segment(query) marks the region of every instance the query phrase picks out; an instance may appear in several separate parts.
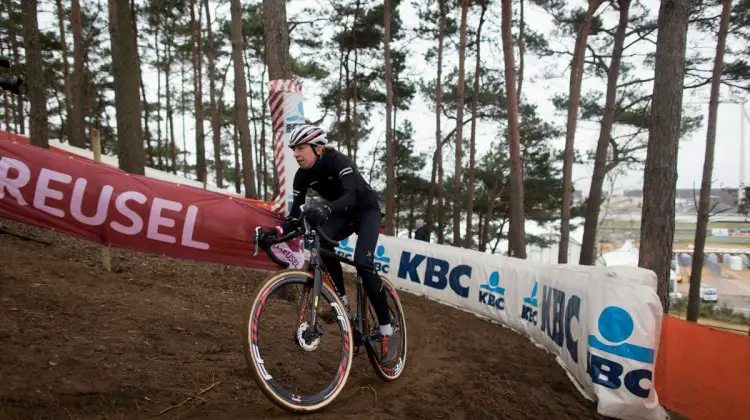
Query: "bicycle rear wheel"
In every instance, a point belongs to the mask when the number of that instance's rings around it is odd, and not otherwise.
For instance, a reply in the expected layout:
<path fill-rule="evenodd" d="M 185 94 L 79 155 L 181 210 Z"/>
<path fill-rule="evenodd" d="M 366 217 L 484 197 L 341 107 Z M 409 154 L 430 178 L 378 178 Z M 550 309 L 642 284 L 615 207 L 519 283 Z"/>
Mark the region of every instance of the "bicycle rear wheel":
<path fill-rule="evenodd" d="M 353 357 L 352 342 L 352 330 L 343 304 L 336 293 L 325 284 L 322 285 L 317 314 L 332 310 L 339 322 L 324 325 L 319 316 L 315 324 L 311 326 L 313 278 L 309 272 L 294 270 L 285 270 L 276 274 L 257 290 L 246 309 L 243 324 L 243 352 L 253 378 L 265 396 L 278 406 L 290 412 L 303 413 L 318 411 L 334 400 L 343 388 L 350 371 Z M 280 314 L 286 307 L 293 307 L 290 317 Z M 321 368 L 323 372 L 307 372 Z"/>
<path fill-rule="evenodd" d="M 393 331 L 392 339 L 398 340 L 398 347 L 397 345 L 398 356 L 388 363 L 381 363 L 377 345 L 370 342 L 366 345 L 368 357 L 373 368 L 377 375 L 382 379 L 386 381 L 394 381 L 400 377 L 404 369 L 406 363 L 407 349 L 407 332 L 405 318 L 401 304 L 395 289 L 390 281 L 385 276 L 380 276 L 385 291 L 389 309 L 391 316 Z M 368 298 L 364 319 L 364 329 L 366 333 L 371 334 L 377 330 L 379 326 L 374 308 Z"/>

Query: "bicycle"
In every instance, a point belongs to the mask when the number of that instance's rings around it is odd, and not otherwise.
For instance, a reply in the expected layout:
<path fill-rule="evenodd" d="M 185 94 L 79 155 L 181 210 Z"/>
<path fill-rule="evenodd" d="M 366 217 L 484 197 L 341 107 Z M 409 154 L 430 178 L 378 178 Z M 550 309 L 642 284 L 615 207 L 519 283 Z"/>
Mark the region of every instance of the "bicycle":
<path fill-rule="evenodd" d="M 285 269 L 276 273 L 257 289 L 245 311 L 243 330 L 243 352 L 253 378 L 265 396 L 278 406 L 292 413 L 309 413 L 321 410 L 333 401 L 343 389 L 348 378 L 354 355 L 358 354 L 361 346 L 365 347 L 369 360 L 376 374 L 384 381 L 394 381 L 400 377 L 405 366 L 407 347 L 407 340 L 405 320 L 400 301 L 393 285 L 384 276 L 380 276 L 388 298 L 394 332 L 391 339 L 398 339 L 398 352 L 391 362 L 385 364 L 380 362 L 379 352 L 370 339 L 371 333 L 379 328 L 373 307 L 368 302 L 361 277 L 357 275 L 357 309 L 354 314 L 344 305 L 321 259 L 321 255 L 329 255 L 346 264 L 357 267 L 352 260 L 320 247 L 321 239 L 334 247 L 339 243 L 331 239 L 323 232 L 313 227 L 302 217 L 304 227 L 259 244 L 260 227 L 256 227 L 255 243 L 255 256 L 260 246 L 265 251 L 271 260 Z M 270 297 L 287 284 L 304 297 L 295 314 L 291 347 L 302 349 L 301 354 L 317 352 L 324 337 L 320 304 L 327 302 L 335 313 L 334 328 L 341 336 L 336 365 L 336 372 L 331 381 L 322 383 L 322 390 L 306 395 L 300 393 L 299 388 L 312 382 L 320 381 L 320 375 L 292 379 L 292 386 L 282 386 L 281 382 L 290 377 L 289 368 L 282 363 L 273 364 L 265 359 L 283 355 L 279 352 L 261 351 L 258 330 Z M 301 235 L 309 246 L 310 256 L 306 269 L 287 269 L 289 264 L 276 257 L 270 249 L 271 245 L 284 242 Z M 314 365 L 322 365 L 322 361 L 308 363 L 291 360 L 291 370 Z M 271 325 L 277 318 L 269 311 L 268 318 Z M 280 373 L 271 375 L 270 367 L 279 368 Z M 267 341 L 278 341 L 278 337 L 272 335 Z M 289 296 L 281 296 L 282 300 L 289 301 Z"/>

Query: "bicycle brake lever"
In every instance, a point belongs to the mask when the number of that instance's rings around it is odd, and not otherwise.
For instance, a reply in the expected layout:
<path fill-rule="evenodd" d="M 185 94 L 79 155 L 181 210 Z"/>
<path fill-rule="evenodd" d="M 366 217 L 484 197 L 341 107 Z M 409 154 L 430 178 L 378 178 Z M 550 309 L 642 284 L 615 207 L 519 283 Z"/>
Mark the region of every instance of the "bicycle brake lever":
<path fill-rule="evenodd" d="M 258 252 L 259 244 L 258 239 L 260 235 L 261 228 L 260 226 L 256 226 L 255 231 L 255 236 L 253 240 L 254 246 L 254 252 L 253 256 L 257 256 Z"/>

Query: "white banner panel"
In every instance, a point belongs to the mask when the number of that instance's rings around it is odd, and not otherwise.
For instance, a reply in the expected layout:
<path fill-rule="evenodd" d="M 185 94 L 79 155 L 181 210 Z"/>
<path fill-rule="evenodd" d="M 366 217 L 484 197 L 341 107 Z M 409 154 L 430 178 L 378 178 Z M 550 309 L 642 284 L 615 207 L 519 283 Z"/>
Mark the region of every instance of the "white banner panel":
<path fill-rule="evenodd" d="M 597 267 L 543 264 L 512 258 L 485 254 L 476 251 L 381 235 L 375 255 L 375 264 L 378 271 L 390 279 L 398 289 L 425 296 L 493 320 L 525 334 L 536 344 L 553 353 L 584 396 L 598 402 L 598 412 L 603 415 L 626 419 L 667 419 L 667 414 L 659 403 L 653 383 L 656 353 L 659 343 L 662 310 L 656 291 L 656 278 L 653 272 L 635 267 Z M 352 258 L 356 244 L 356 235 L 352 235 L 337 248 L 337 254 Z"/>

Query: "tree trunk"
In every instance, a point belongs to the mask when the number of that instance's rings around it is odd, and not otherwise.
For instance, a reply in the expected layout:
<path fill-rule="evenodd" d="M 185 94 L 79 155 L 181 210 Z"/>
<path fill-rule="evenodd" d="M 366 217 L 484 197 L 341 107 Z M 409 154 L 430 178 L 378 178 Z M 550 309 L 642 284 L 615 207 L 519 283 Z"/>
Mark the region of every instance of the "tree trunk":
<path fill-rule="evenodd" d="M 258 122 L 253 102 L 254 95 L 252 79 L 250 75 L 252 72 L 250 65 L 250 59 L 246 56 L 246 50 L 243 54 L 245 61 L 245 68 L 247 72 L 247 79 L 250 119 L 253 127 L 252 134 L 252 138 L 256 142 L 251 148 L 255 154 L 256 169 L 255 173 L 256 177 L 255 182 L 257 182 L 257 196 L 261 199 L 266 200 L 265 195 L 265 190 L 262 181 L 264 173 L 262 167 L 262 159 L 260 153 L 260 147 L 256 147 L 259 141 L 258 130 L 257 126 Z M 260 91 L 262 92 L 264 88 L 262 79 L 260 85 Z M 261 108 L 265 108 L 265 104 L 261 101 Z"/>
<path fill-rule="evenodd" d="M 496 241 L 492 249 L 492 254 L 496 254 L 500 239 L 502 238 L 502 234 L 505 224 L 507 221 L 507 219 L 503 219 L 499 228 L 498 233 L 496 237 Z"/>
<path fill-rule="evenodd" d="M 591 21 L 595 12 L 601 4 L 603 0 L 589 0 L 587 12 L 578 32 L 572 61 L 569 88 L 569 98 L 563 170 L 563 196 L 558 263 L 565 265 L 568 261 L 569 233 L 569 226 L 572 186 L 573 151 L 577 119 L 580 100 L 582 77 L 587 40 L 590 31 Z"/>
<path fill-rule="evenodd" d="M 388 235 L 395 236 L 394 222 L 397 217 L 395 206 L 397 188 L 395 176 L 396 148 L 392 124 L 393 93 L 392 88 L 392 68 L 390 48 L 391 24 L 391 19 L 390 0 L 384 0 L 384 52 L 385 66 L 386 104 L 386 150 L 387 156 L 386 167 L 386 190 L 385 194 L 386 208 L 385 233 Z"/>
<path fill-rule="evenodd" d="M 11 132 L 12 131 L 11 126 L 11 118 L 12 110 L 10 106 L 10 102 L 8 100 L 8 94 L 3 94 L 3 108 L 5 124 L 5 131 Z"/>
<path fill-rule="evenodd" d="M 482 230 L 483 234 L 481 239 L 482 247 L 481 251 L 484 252 L 486 251 L 486 246 L 489 241 L 489 224 L 492 218 L 493 210 L 494 212 L 495 200 L 502 195 L 503 189 L 498 190 L 500 184 L 500 180 L 502 176 L 502 169 L 498 169 L 496 173 L 493 181 L 493 185 L 488 206 L 487 212 L 484 219 L 484 226 Z"/>
<path fill-rule="evenodd" d="M 256 197 L 254 178 L 253 158 L 250 149 L 250 137 L 248 117 L 247 92 L 245 81 L 246 80 L 244 72 L 243 57 L 244 44 L 242 34 L 242 13 L 240 4 L 240 0 L 231 0 L 231 31 L 232 55 L 234 70 L 234 79 L 235 83 L 234 90 L 235 96 L 237 124 L 239 128 L 240 140 L 240 146 L 242 151 L 243 171 L 243 178 L 245 189 L 245 196 L 249 198 Z"/>
<path fill-rule="evenodd" d="M 263 152 L 262 172 L 265 178 L 267 175 L 267 167 L 266 144 L 266 119 L 268 107 L 266 105 L 265 89 L 266 85 L 265 78 L 267 68 L 264 64 L 261 76 L 261 101 L 262 105 L 261 110 L 261 125 L 260 141 Z M 274 163 L 273 168 L 274 196 L 278 193 L 278 169 Z M 264 189 L 264 200 L 268 202 L 271 198 Z"/>
<path fill-rule="evenodd" d="M 255 179 L 258 197 L 262 196 L 261 170 L 261 166 L 260 149 L 258 146 L 258 139 L 256 125 L 253 120 L 253 135 L 251 143 L 251 150 L 254 156 L 255 168 Z M 252 102 L 248 105 L 252 110 Z M 249 94 L 250 97 L 253 94 Z"/>
<path fill-rule="evenodd" d="M 338 85 L 338 89 L 336 115 L 336 129 L 340 134 L 341 126 L 341 119 L 343 96 L 343 89 L 342 84 L 344 61 L 344 54 L 343 49 L 339 48 L 339 64 Z"/>
<path fill-rule="evenodd" d="M 434 198 L 436 186 L 436 174 L 437 170 L 436 163 L 437 149 L 433 154 L 431 162 L 431 173 L 430 184 L 428 190 L 428 197 L 425 215 L 425 224 L 428 226 L 432 226 L 433 208 Z"/>
<path fill-rule="evenodd" d="M 145 174 L 145 159 L 143 147 L 143 136 L 141 124 L 141 104 L 139 94 L 139 84 L 137 55 L 132 23 L 131 9 L 127 0 L 109 0 L 109 20 L 112 54 L 112 66 L 114 75 L 115 93 L 115 104 L 117 113 L 118 157 L 120 169 L 127 172 L 141 175 Z"/>
<path fill-rule="evenodd" d="M 481 32 L 487 7 L 485 2 L 481 3 L 482 10 L 476 36 L 476 59 L 473 91 L 472 114 L 472 121 L 470 139 L 470 153 L 469 176 L 468 188 L 467 211 L 467 218 L 465 238 L 465 247 L 470 250 L 473 245 L 472 223 L 473 215 L 473 206 L 475 186 L 475 176 L 474 172 L 475 168 L 475 155 L 476 125 L 477 119 L 476 114 L 478 105 L 480 72 Z"/>
<path fill-rule="evenodd" d="M 687 320 L 691 322 L 697 322 L 699 315 L 700 298 L 699 294 L 703 264 L 707 225 L 709 220 L 710 194 L 714 157 L 716 134 L 716 123 L 721 81 L 721 76 L 731 9 L 731 0 L 722 0 L 722 14 L 718 37 L 713 71 L 707 128 L 707 134 L 705 155 L 698 212 L 693 258 L 690 279 L 690 285 L 687 312 Z"/>
<path fill-rule="evenodd" d="M 351 159 L 352 155 L 351 132 L 351 82 L 349 71 L 349 58 L 351 50 L 347 48 L 347 52 L 346 57 L 344 71 L 345 69 L 345 84 L 346 114 L 344 124 L 344 129 L 342 134 L 347 150 L 347 157 Z M 387 142 L 386 147 L 387 149 Z"/>
<path fill-rule="evenodd" d="M 438 226 L 436 234 L 438 244 L 444 244 L 445 240 L 444 236 L 445 226 L 445 211 L 444 200 L 445 194 L 444 185 L 444 175 L 441 136 L 441 123 L 442 79 L 442 68 L 444 41 L 446 25 L 445 12 L 445 0 L 438 0 L 440 12 L 440 23 L 438 47 L 438 63 L 436 91 L 436 160 L 438 174 L 437 189 L 437 212 Z"/>
<path fill-rule="evenodd" d="M 510 201 L 510 212 L 511 234 L 509 240 L 511 246 L 516 257 L 525 259 L 526 255 L 525 248 L 524 198 L 523 185 L 523 170 L 521 162 L 520 141 L 520 136 L 518 118 L 518 109 L 515 76 L 514 51 L 511 34 L 511 0 L 502 0 L 502 22 L 501 26 L 505 66 L 505 76 L 506 94 L 508 101 L 508 122 L 510 157 L 511 196 Z"/>
<path fill-rule="evenodd" d="M 525 40 L 524 35 L 525 31 L 524 8 L 524 0 L 519 0 L 520 13 L 519 22 L 519 60 L 518 79 L 517 102 L 520 106 L 521 100 L 521 94 L 522 90 L 524 73 L 525 55 Z"/>
<path fill-rule="evenodd" d="M 352 161 L 356 168 L 357 164 L 358 138 L 355 130 L 351 129 L 358 127 L 358 116 L 357 111 L 359 79 L 357 75 L 359 54 L 358 53 L 357 30 L 351 32 L 352 34 L 352 42 L 355 47 L 354 52 L 354 66 L 352 72 L 352 117 L 349 133 L 349 142 L 352 148 Z M 361 0 L 357 0 L 354 13 L 353 22 L 353 26 L 357 24 L 361 5 Z M 391 127 L 397 127 L 394 116 Z M 391 72 L 390 80 L 391 86 L 393 82 L 393 75 Z M 392 96 L 391 104 L 392 106 L 395 100 Z M 391 92 L 393 95 L 393 89 L 390 87 Z M 395 109 L 394 114 L 395 117 Z"/>
<path fill-rule="evenodd" d="M 398 236 L 399 224 L 399 217 L 401 205 L 401 200 L 397 198 L 395 201 L 396 201 L 395 217 L 395 221 L 394 236 Z"/>
<path fill-rule="evenodd" d="M 170 137 L 170 145 L 171 167 L 172 173 L 176 174 L 177 161 L 176 156 L 176 144 L 174 131 L 173 110 L 171 104 L 171 96 L 170 77 L 172 61 L 171 50 L 171 42 L 166 43 L 167 64 L 165 67 L 165 77 L 166 97 L 167 117 L 169 125 Z M 174 20 L 172 23 L 172 28 L 174 28 Z"/>
<path fill-rule="evenodd" d="M 351 128 L 349 132 L 350 140 L 349 140 L 352 147 L 352 161 L 356 167 L 356 163 L 358 146 L 358 137 L 357 133 L 358 123 L 357 107 L 358 87 L 357 73 L 358 59 L 358 50 L 355 48 L 354 53 L 355 57 L 354 62 L 353 75 L 352 79 L 353 83 L 352 94 L 352 115 Z M 392 127 L 396 127 L 395 115 L 396 111 L 394 107 L 393 114 L 394 112 L 394 118 L 392 122 Z M 393 82 L 393 76 L 391 73 L 391 86 Z M 391 103 L 392 105 L 396 99 L 392 98 Z"/>
<path fill-rule="evenodd" d="M 223 173 L 221 157 L 221 130 L 219 108 L 216 103 L 215 79 L 218 77 L 215 70 L 216 53 L 211 24 L 211 20 L 208 0 L 204 0 L 206 18 L 208 42 L 208 52 L 207 52 L 209 71 L 210 95 L 210 104 L 212 111 L 213 145 L 214 151 L 214 162 L 217 188 L 224 188 L 223 177 Z"/>
<path fill-rule="evenodd" d="M 61 0 L 56 0 L 56 4 L 58 16 L 60 34 L 61 50 L 63 61 L 63 73 L 64 81 L 65 103 L 66 116 L 63 125 L 62 134 L 60 140 L 62 141 L 65 137 L 70 143 L 71 135 L 72 103 L 71 81 L 70 74 L 70 68 L 68 56 L 68 50 L 65 32 L 65 13 Z"/>
<path fill-rule="evenodd" d="M 453 230 L 453 246 L 460 246 L 460 233 L 461 201 L 459 198 L 461 183 L 462 155 L 462 140 L 463 122 L 465 75 L 465 64 L 467 28 L 467 17 L 469 4 L 469 0 L 462 0 L 461 5 L 460 41 L 459 52 L 459 76 L 457 89 L 457 116 L 456 139 L 456 151 L 454 181 Z"/>
<path fill-rule="evenodd" d="M 25 102 L 24 91 L 22 89 L 19 95 L 14 95 L 14 105 L 13 109 L 15 130 L 16 133 L 25 134 L 25 111 L 24 106 Z M 10 47 L 12 51 L 14 66 L 19 69 L 21 65 L 20 57 L 18 37 L 15 31 L 16 25 L 8 25 L 8 35 L 10 39 Z M 15 8 L 12 0 L 6 0 L 8 15 L 10 20 L 19 19 L 24 19 Z M 21 34 L 22 41 L 23 43 L 23 34 Z"/>
<path fill-rule="evenodd" d="M 142 79 L 140 66 L 139 65 L 138 75 L 142 102 L 144 110 L 143 115 L 143 123 L 144 133 L 146 144 L 146 158 L 149 166 L 154 167 L 153 150 L 151 143 L 151 139 L 149 119 L 150 112 L 149 108 L 150 108 L 146 95 L 145 86 Z"/>
<path fill-rule="evenodd" d="M 166 90 L 167 100 L 167 115 L 170 131 L 170 141 L 171 171 L 173 174 L 177 174 L 177 152 L 175 135 L 174 130 L 174 125 L 173 110 L 171 105 L 170 92 L 170 88 L 169 79 L 167 78 Z"/>
<path fill-rule="evenodd" d="M 11 119 L 14 109 L 10 107 L 10 103 L 7 92 L 2 94 L 3 100 L 3 112 L 5 124 L 5 131 L 12 132 L 13 130 L 11 127 Z M 6 52 L 4 42 L 0 42 L 0 54 L 6 55 Z M 3 3 L 3 8 L 5 8 L 5 3 Z"/>
<path fill-rule="evenodd" d="M 157 165 L 160 170 L 164 169 L 163 153 L 164 149 L 162 145 L 162 129 L 161 106 L 161 71 L 162 64 L 159 49 L 159 26 L 158 23 L 154 29 L 155 31 L 154 35 L 156 59 L 157 81 L 157 105 L 156 109 L 157 115 Z M 157 7 L 156 14 L 157 22 L 160 22 L 160 13 Z"/>
<path fill-rule="evenodd" d="M 142 75 L 142 69 L 140 63 L 140 57 L 138 47 L 137 16 L 136 11 L 135 0 L 130 0 L 130 5 L 133 40 L 135 47 L 135 57 L 139 82 L 142 98 L 143 124 L 143 132 L 146 143 L 146 159 L 150 167 L 154 167 L 153 150 L 151 142 L 152 138 L 149 123 L 151 108 L 146 95 L 145 86 Z"/>
<path fill-rule="evenodd" d="M 17 115 L 18 111 L 19 95 L 15 95 L 10 98 L 12 102 L 12 106 L 7 106 L 3 108 L 6 115 L 6 119 L 8 126 L 8 131 L 12 131 L 18 134 L 18 119 Z M 14 25 L 8 25 L 7 37 L 6 39 L 8 43 L 8 55 L 12 57 L 13 65 L 18 66 L 19 64 L 17 48 L 16 43 L 17 41 L 14 30 Z M 16 10 L 11 0 L 3 0 L 3 7 L 7 14 L 9 20 L 22 19 L 22 16 L 17 15 L 22 12 Z M 8 101 L 9 93 L 3 93 L 4 101 Z M 10 121 L 12 117 L 13 128 L 10 128 Z"/>
<path fill-rule="evenodd" d="M 288 25 L 287 21 L 285 0 L 263 0 L 265 39 L 265 56 L 269 71 L 269 80 L 276 80 L 280 79 L 287 80 L 292 78 L 290 65 Z"/>
<path fill-rule="evenodd" d="M 86 144 L 85 133 L 85 111 L 84 86 L 85 75 L 84 74 L 84 49 L 82 37 L 82 22 L 80 4 L 80 0 L 72 0 L 71 16 L 73 37 L 74 67 L 72 81 L 72 96 L 70 126 L 70 144 L 80 148 L 84 148 Z"/>
<path fill-rule="evenodd" d="M 655 75 L 647 154 L 644 175 L 643 199 L 639 256 L 639 266 L 654 271 L 658 278 L 657 292 L 666 313 L 668 307 L 668 285 L 673 242 L 675 210 L 676 167 L 681 120 L 683 80 L 684 82 L 686 37 L 689 9 L 689 0 L 673 0 L 661 2 L 658 20 L 658 32 L 655 65 Z"/>
<path fill-rule="evenodd" d="M 478 235 L 477 235 L 479 240 L 478 249 L 483 252 L 487 249 L 486 248 L 484 244 L 482 242 L 483 235 L 484 233 L 483 229 L 484 225 L 484 213 L 480 211 L 478 211 L 478 216 L 479 218 L 477 226 L 478 228 Z"/>
<path fill-rule="evenodd" d="M 248 90 L 247 96 L 249 100 L 248 108 L 250 113 L 250 120 L 252 123 L 253 128 L 252 133 L 252 137 L 257 143 L 258 139 L 257 118 L 253 102 L 254 94 L 252 80 L 250 76 L 252 72 L 250 65 L 250 61 L 247 56 L 245 51 L 244 57 L 245 61 L 245 69 L 248 74 L 247 82 Z M 265 199 L 264 190 L 260 182 L 262 175 L 261 160 L 258 159 L 258 155 L 256 154 L 255 162 L 257 162 L 256 167 L 258 169 L 256 172 L 256 179 L 254 182 L 258 182 L 258 189 L 257 193 L 258 197 Z M 261 81 L 261 92 L 264 87 Z M 261 107 L 264 108 L 265 104 L 261 103 Z M 253 146 L 251 149 L 255 149 Z"/>
<path fill-rule="evenodd" d="M 187 151 L 186 128 L 186 118 L 187 108 L 185 90 L 186 78 L 185 61 L 183 56 L 183 60 L 181 62 L 181 98 L 180 103 L 182 118 L 182 138 L 183 148 L 181 152 L 182 156 L 183 176 L 187 178 L 187 162 L 186 157 L 189 152 Z"/>
<path fill-rule="evenodd" d="M 198 180 L 205 183 L 207 174 L 205 154 L 204 114 L 202 96 L 202 53 L 203 55 L 200 12 L 197 22 L 195 18 L 195 0 L 190 0 L 190 15 L 192 31 L 192 52 L 194 83 L 194 96 L 195 116 L 196 132 L 195 136 L 196 146 L 196 169 Z"/>
<path fill-rule="evenodd" d="M 30 138 L 31 144 L 45 148 L 49 148 L 48 129 L 48 119 L 46 102 L 44 74 L 37 16 L 37 0 L 23 0 L 23 9 L 24 45 L 26 52 L 26 64 L 27 74 L 35 76 L 27 79 L 30 105 Z"/>
<path fill-rule="evenodd" d="M 412 239 L 412 234 L 414 227 L 414 204 L 415 194 L 413 193 L 409 195 L 409 205 L 408 228 L 408 237 Z"/>
<path fill-rule="evenodd" d="M 618 0 L 619 6 L 619 22 L 615 36 L 612 57 L 609 67 L 605 106 L 601 124 L 595 159 L 594 172 L 591 182 L 586 214 L 582 245 L 579 261 L 580 265 L 594 265 L 597 232 L 602 198 L 602 190 L 607 167 L 607 153 L 613 124 L 615 116 L 616 93 L 623 47 L 627 29 L 630 0 Z"/>
<path fill-rule="evenodd" d="M 237 107 L 235 106 L 232 111 L 233 133 L 234 156 L 235 168 L 235 190 L 237 194 L 241 194 L 242 179 L 242 175 L 240 159 L 239 155 L 240 151 L 239 134 L 237 120 Z"/>

